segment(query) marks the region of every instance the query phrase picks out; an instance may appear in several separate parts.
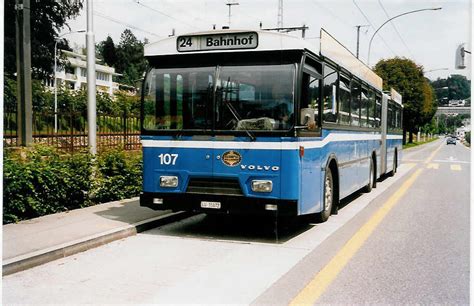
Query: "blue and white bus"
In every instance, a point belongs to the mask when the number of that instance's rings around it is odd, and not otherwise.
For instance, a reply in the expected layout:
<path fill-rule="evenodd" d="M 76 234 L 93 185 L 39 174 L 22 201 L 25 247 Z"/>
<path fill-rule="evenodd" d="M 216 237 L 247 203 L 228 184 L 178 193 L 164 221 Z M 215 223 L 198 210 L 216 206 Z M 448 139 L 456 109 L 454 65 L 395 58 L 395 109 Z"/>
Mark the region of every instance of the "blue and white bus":
<path fill-rule="evenodd" d="M 209 213 L 252 214 L 287 216 L 315 215 L 323 222 L 336 210 L 340 200 L 363 188 L 370 191 L 380 176 L 386 173 L 395 173 L 402 149 L 401 122 L 402 109 L 401 96 L 393 91 L 390 95 L 382 92 L 382 79 L 362 63 L 325 31 L 321 30 L 320 46 L 290 35 L 266 31 L 215 30 L 168 38 L 145 46 L 145 55 L 152 69 L 147 73 L 142 92 L 143 189 L 140 199 L 141 205 L 158 210 L 188 211 Z"/>

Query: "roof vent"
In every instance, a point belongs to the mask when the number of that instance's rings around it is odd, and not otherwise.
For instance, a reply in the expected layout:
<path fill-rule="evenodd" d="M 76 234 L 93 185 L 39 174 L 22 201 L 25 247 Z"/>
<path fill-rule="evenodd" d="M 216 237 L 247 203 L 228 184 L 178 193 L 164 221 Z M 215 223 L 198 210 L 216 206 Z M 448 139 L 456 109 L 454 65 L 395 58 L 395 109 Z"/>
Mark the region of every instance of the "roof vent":
<path fill-rule="evenodd" d="M 224 30 L 229 29 L 229 26 L 222 26 L 223 31 Z"/>

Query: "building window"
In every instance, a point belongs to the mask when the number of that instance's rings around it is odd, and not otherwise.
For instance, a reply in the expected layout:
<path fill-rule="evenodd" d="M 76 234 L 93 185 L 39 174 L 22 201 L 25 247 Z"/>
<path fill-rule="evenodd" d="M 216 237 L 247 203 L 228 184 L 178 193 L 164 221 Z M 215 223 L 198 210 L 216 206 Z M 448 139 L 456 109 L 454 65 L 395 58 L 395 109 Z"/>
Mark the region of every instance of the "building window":
<path fill-rule="evenodd" d="M 98 80 L 107 81 L 109 80 L 108 75 L 106 73 L 102 72 L 97 72 L 97 76 L 96 77 Z"/>
<path fill-rule="evenodd" d="M 83 77 L 87 77 L 87 69 L 83 68 L 81 68 L 81 76 Z"/>

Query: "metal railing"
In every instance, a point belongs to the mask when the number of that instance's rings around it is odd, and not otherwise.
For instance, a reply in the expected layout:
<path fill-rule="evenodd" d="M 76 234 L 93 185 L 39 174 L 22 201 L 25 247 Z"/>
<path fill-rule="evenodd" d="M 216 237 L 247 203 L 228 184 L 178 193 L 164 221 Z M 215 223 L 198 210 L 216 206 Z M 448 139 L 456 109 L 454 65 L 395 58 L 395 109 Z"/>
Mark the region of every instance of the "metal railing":
<path fill-rule="evenodd" d="M 87 138 L 88 133 L 87 128 L 87 112 L 69 110 L 58 112 L 58 129 L 56 134 L 54 130 L 54 111 L 49 111 L 33 112 L 33 142 L 53 146 L 72 153 L 79 150 L 82 150 L 88 147 Z M 139 115 L 126 112 L 119 115 L 115 114 L 97 114 L 97 146 L 99 150 L 110 148 L 123 148 L 126 150 L 137 150 L 141 149 L 140 137 L 140 120 Z M 18 146 L 17 133 L 17 113 L 16 109 L 12 109 L 4 108 L 4 147 L 14 147 Z"/>

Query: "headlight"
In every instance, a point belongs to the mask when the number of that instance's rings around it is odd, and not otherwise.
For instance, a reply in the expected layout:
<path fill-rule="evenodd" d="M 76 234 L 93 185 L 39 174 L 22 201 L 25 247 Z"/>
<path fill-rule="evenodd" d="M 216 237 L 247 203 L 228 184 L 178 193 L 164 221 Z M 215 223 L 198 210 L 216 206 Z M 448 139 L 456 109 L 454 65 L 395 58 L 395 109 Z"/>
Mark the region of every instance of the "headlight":
<path fill-rule="evenodd" d="M 160 179 L 160 187 L 172 188 L 178 186 L 178 177 L 176 176 L 161 176 Z"/>
<path fill-rule="evenodd" d="M 268 193 L 272 191 L 272 181 L 268 180 L 253 180 L 251 183 L 251 185 L 252 191 L 257 192 L 264 192 Z"/>

